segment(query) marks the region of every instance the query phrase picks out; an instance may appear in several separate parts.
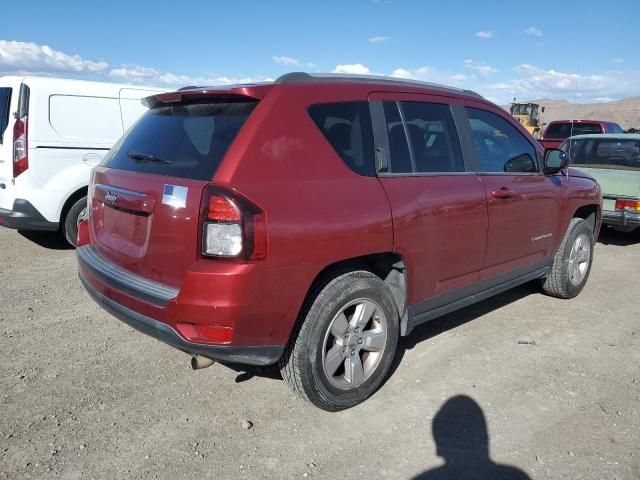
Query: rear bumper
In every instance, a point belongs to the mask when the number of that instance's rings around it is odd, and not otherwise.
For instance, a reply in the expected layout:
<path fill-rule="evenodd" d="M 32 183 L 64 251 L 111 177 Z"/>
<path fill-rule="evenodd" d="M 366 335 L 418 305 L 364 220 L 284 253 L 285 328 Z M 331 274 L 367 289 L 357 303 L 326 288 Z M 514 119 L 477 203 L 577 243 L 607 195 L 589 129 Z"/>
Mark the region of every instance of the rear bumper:
<path fill-rule="evenodd" d="M 640 227 L 640 213 L 636 213 L 625 211 L 612 211 L 604 210 L 603 215 L 602 223 L 605 224 L 620 227 Z"/>
<path fill-rule="evenodd" d="M 139 331 L 191 355 L 198 355 L 224 362 L 254 365 L 270 365 L 278 361 L 284 350 L 284 346 L 230 346 L 197 344 L 187 341 L 182 337 L 168 324 L 158 321 L 134 311 L 114 301 L 100 293 L 80 276 L 81 283 L 93 299 L 104 309 L 120 320 Z"/>
<path fill-rule="evenodd" d="M 0 208 L 0 225 L 10 228 L 22 230 L 33 230 L 54 231 L 58 230 L 59 226 L 58 222 L 49 222 L 28 200 L 20 199 L 16 199 L 11 210 L 3 209 Z"/>

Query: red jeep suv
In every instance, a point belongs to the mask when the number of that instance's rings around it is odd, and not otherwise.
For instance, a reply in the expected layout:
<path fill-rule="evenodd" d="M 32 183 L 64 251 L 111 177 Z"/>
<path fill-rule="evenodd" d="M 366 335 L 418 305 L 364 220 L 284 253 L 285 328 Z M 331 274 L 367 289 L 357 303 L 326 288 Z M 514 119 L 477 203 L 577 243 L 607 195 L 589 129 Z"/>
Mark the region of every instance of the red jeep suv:
<path fill-rule="evenodd" d="M 284 379 L 300 395 L 326 411 L 352 407 L 373 394 L 390 369 L 399 336 L 409 334 L 413 327 L 528 281 L 540 280 L 546 293 L 568 299 L 580 293 L 590 273 L 594 240 L 600 228 L 601 202 L 598 184 L 587 174 L 566 168 L 567 155 L 555 149 L 545 155 L 535 140 L 502 109 L 470 91 L 388 78 L 323 76 L 290 73 L 269 84 L 189 88 L 144 99 L 150 109 L 92 172 L 87 218 L 79 226 L 78 270 L 84 287 L 103 308 L 131 326 L 191 355 L 194 369 L 220 362 L 258 365 L 279 364 Z"/>

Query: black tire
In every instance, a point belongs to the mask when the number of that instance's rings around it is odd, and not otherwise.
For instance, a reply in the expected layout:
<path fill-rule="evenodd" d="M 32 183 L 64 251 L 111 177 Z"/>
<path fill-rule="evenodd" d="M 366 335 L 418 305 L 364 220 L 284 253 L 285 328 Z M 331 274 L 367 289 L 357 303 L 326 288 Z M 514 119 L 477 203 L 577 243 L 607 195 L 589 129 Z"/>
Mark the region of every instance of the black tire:
<path fill-rule="evenodd" d="M 71 206 L 67 212 L 63 222 L 63 233 L 68 243 L 74 247 L 76 247 L 77 242 L 78 222 L 80 216 L 87 205 L 87 197 L 82 197 Z"/>
<path fill-rule="evenodd" d="M 338 411 L 352 407 L 364 401 L 376 391 L 386 377 L 394 357 L 399 335 L 399 317 L 397 307 L 390 291 L 384 282 L 378 277 L 366 271 L 354 271 L 337 276 L 323 286 L 322 284 L 312 293 L 302 313 L 298 325 L 280 362 L 281 374 L 294 392 L 323 410 L 330 411 Z M 385 316 L 386 337 L 375 367 L 363 383 L 353 387 L 338 388 L 332 383 L 323 366 L 326 339 L 333 320 L 349 302 L 358 302 L 364 299 L 376 304 Z M 348 360 L 349 352 L 343 356 Z"/>
<path fill-rule="evenodd" d="M 555 256 L 550 275 L 543 280 L 542 286 L 546 294 L 559 298 L 568 299 L 577 296 L 583 289 L 588 279 L 590 272 L 593 260 L 594 237 L 592 228 L 586 221 L 580 218 L 573 218 L 569 224 L 566 234 Z M 573 264 L 570 261 L 571 253 L 577 240 L 581 236 L 588 241 L 589 251 L 588 263 L 587 263 L 584 275 L 578 283 L 571 280 L 571 268 Z"/>

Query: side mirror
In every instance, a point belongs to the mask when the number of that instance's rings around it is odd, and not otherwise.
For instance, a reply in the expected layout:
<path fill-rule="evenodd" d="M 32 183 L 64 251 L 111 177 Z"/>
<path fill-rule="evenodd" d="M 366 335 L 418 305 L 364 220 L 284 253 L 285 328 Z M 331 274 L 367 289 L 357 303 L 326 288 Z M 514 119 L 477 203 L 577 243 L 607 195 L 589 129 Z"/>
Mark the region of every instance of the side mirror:
<path fill-rule="evenodd" d="M 549 149 L 545 151 L 544 166 L 544 173 L 549 174 L 553 174 L 567 167 L 569 163 L 569 155 L 565 152 L 559 149 Z"/>
<path fill-rule="evenodd" d="M 544 113 L 545 112 L 545 108 L 543 105 L 541 108 L 541 112 Z"/>

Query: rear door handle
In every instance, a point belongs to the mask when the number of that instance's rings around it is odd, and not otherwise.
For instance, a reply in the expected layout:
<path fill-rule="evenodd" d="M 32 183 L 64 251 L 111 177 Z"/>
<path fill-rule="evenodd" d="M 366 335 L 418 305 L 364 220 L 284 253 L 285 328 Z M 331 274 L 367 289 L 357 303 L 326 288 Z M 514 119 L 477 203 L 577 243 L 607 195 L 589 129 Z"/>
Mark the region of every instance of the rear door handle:
<path fill-rule="evenodd" d="M 512 198 L 514 194 L 513 191 L 505 187 L 503 187 L 498 190 L 495 190 L 491 192 L 492 197 L 499 199 L 508 199 Z"/>

